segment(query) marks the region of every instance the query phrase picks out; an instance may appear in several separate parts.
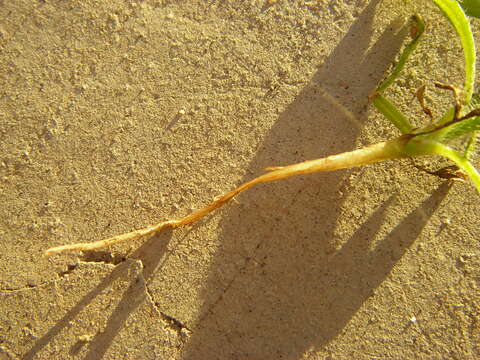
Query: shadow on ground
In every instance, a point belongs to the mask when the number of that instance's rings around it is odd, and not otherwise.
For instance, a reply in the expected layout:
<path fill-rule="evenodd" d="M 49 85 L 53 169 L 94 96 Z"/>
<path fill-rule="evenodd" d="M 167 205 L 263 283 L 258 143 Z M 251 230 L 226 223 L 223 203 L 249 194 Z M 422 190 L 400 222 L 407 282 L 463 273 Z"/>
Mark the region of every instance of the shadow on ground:
<path fill-rule="evenodd" d="M 306 176 L 261 186 L 239 196 L 240 205 L 231 205 L 224 214 L 218 241 L 222 244 L 211 267 L 202 295 L 201 315 L 182 354 L 182 359 L 230 359 L 235 358 L 264 359 L 269 358 L 298 359 L 311 348 L 322 348 L 338 335 L 366 299 L 372 295 L 407 249 L 413 243 L 448 190 L 443 185 L 395 227 L 372 252 L 368 242 L 375 237 L 389 208 L 395 200 L 393 196 L 376 210 L 338 250 L 333 240 L 335 228 L 344 198 L 338 192 L 347 172 Z M 369 3 L 333 52 L 297 98 L 278 119 L 246 173 L 260 174 L 266 166 L 287 164 L 349 150 L 355 142 L 366 118 L 367 99 L 396 55 L 405 35 L 405 31 L 387 30 L 373 46 L 369 44 L 375 10 L 379 0 Z M 104 355 L 129 316 L 145 299 L 145 285 L 134 279 L 110 317 L 103 332 L 97 334 L 88 345 L 86 359 L 99 359 Z M 120 264 L 97 286 L 85 296 L 69 311 L 25 354 L 24 359 L 32 359 L 79 315 L 81 311 L 118 278 L 125 276 L 130 266 L 125 262 Z M 166 259 L 165 249 L 171 238 L 171 233 L 164 233 L 150 239 L 130 257 L 143 262 L 142 278 L 148 282 Z"/>
<path fill-rule="evenodd" d="M 222 245 L 215 257 L 202 295 L 204 303 L 190 339 L 183 351 L 182 359 L 297 359 L 312 348 L 321 349 L 338 335 L 364 302 L 384 280 L 395 264 L 416 239 L 446 193 L 446 186 L 442 186 L 414 211 L 406 216 L 374 250 L 370 250 L 370 242 L 377 234 L 390 207 L 395 200 L 393 195 L 370 216 L 338 250 L 334 243 L 334 231 L 344 199 L 338 191 L 348 172 L 338 172 L 330 174 L 316 174 L 259 186 L 240 196 L 238 205 L 232 205 L 223 216 L 219 241 Z M 247 173 L 260 174 L 265 167 L 287 164 L 349 150 L 355 142 L 366 116 L 367 97 L 377 85 L 397 53 L 405 35 L 405 31 L 386 30 L 373 47 L 369 46 L 375 9 L 379 1 L 372 1 L 363 11 L 331 55 L 295 100 L 279 118 L 265 140 L 263 147 L 252 162 Z"/>
<path fill-rule="evenodd" d="M 108 319 L 104 330 L 97 333 L 93 339 L 88 343 L 88 352 L 84 359 L 101 359 L 108 349 L 117 334 L 122 328 L 130 315 L 146 298 L 145 285 L 143 281 L 148 282 L 166 259 L 167 255 L 166 250 L 172 235 L 171 231 L 167 231 L 152 237 L 137 250 L 133 254 L 129 255 L 129 261 L 125 261 L 116 266 L 109 276 L 106 277 L 93 289 L 87 294 L 52 327 L 47 333 L 37 340 L 34 346 L 24 355 L 23 360 L 34 359 L 36 355 L 60 333 L 67 328 L 71 326 L 71 322 L 77 318 L 83 309 L 95 300 L 95 298 L 112 285 L 118 278 L 127 277 L 132 265 L 132 260 L 140 260 L 143 266 L 140 277 L 135 277 Z M 70 355 L 74 357 L 82 345 L 79 341 L 70 350 Z"/>

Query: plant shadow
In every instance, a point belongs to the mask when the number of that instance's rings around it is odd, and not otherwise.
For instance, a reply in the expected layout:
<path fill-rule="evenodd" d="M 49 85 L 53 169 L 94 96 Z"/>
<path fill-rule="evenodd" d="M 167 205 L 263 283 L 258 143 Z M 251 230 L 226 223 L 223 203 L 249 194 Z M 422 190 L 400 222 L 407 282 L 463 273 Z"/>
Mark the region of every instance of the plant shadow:
<path fill-rule="evenodd" d="M 322 347 L 335 337 L 379 284 L 415 239 L 438 204 L 443 190 L 437 191 L 414 212 L 405 218 L 373 252 L 368 253 L 362 240 L 374 237 L 393 198 L 381 206 L 356 232 L 338 252 L 332 244 L 334 229 L 343 199 L 337 193 L 346 173 L 338 172 L 297 178 L 254 188 L 240 197 L 240 205 L 230 207 L 221 223 L 220 248 L 213 263 L 202 294 L 201 316 L 182 355 L 184 359 L 275 358 L 297 359 L 311 346 Z M 357 137 L 366 118 L 367 97 L 376 86 L 398 51 L 406 31 L 387 30 L 373 47 L 369 47 L 369 35 L 372 31 L 374 11 L 380 0 L 369 3 L 336 48 L 296 99 L 279 118 L 246 173 L 258 173 L 267 166 L 287 164 L 349 150 Z M 102 358 L 129 316 L 145 299 L 145 285 L 137 278 L 131 283 L 107 321 L 105 329 L 90 341 L 85 360 Z M 43 336 L 39 339 L 23 358 L 32 359 L 80 314 L 82 310 L 117 279 L 127 275 L 132 262 L 123 262 L 72 308 Z M 165 232 L 151 238 L 129 257 L 142 261 L 141 279 L 148 282 L 165 260 L 167 246 L 171 239 L 171 232 Z M 79 343 L 71 348 L 72 357 L 78 351 Z"/>
<path fill-rule="evenodd" d="M 374 238 L 394 200 L 393 196 L 376 210 L 337 251 L 334 244 L 335 228 L 345 197 L 339 194 L 347 172 L 340 172 L 299 177 L 253 188 L 239 197 L 240 204 L 231 206 L 224 214 L 218 241 L 221 245 L 217 252 L 201 295 L 202 304 L 197 322 L 191 326 L 193 332 L 182 353 L 182 359 L 231 359 L 235 358 L 264 359 L 269 358 L 298 359 L 311 348 L 322 348 L 337 336 L 367 298 L 371 296 L 419 234 L 447 191 L 443 185 L 414 211 L 403 219 L 373 251 L 369 250 L 369 240 Z M 308 84 L 275 123 L 246 173 L 258 173 L 267 166 L 287 164 L 350 150 L 358 135 L 367 116 L 368 97 L 378 84 L 397 53 L 406 35 L 407 28 L 386 30 L 373 46 L 369 46 L 375 9 L 379 1 L 370 1 L 335 49 Z"/>
<path fill-rule="evenodd" d="M 141 261 L 142 266 L 138 276 L 133 279 L 117 305 L 108 319 L 105 328 L 96 334 L 92 340 L 88 343 L 88 349 L 85 359 L 99 359 L 103 357 L 118 332 L 124 325 L 129 316 L 146 298 L 145 285 L 166 260 L 167 256 L 166 249 L 172 237 L 172 231 L 170 230 L 156 235 L 147 240 L 142 246 L 129 256 L 127 260 L 119 263 L 110 274 L 103 279 L 99 284 L 90 291 L 55 324 L 47 333 L 37 340 L 32 348 L 22 358 L 26 360 L 32 359 L 63 330 L 69 327 L 72 321 L 76 319 L 84 308 L 94 301 L 97 297 L 114 283 L 117 279 L 127 277 L 129 272 L 136 261 Z M 70 350 L 70 355 L 75 356 L 83 345 L 87 346 L 81 341 L 77 341 Z M 86 256 L 96 257 L 95 253 Z"/>

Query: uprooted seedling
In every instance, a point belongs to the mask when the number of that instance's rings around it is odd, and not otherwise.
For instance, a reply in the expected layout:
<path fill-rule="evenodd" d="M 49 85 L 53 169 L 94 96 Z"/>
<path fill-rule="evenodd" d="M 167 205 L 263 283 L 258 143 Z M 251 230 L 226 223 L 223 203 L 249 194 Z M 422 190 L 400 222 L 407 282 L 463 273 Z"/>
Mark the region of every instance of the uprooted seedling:
<path fill-rule="evenodd" d="M 393 83 L 404 67 L 408 58 L 417 46 L 426 28 L 421 17 L 417 15 L 412 17 L 411 41 L 407 44 L 390 76 L 380 84 L 370 98 L 375 107 L 403 133 L 400 137 L 356 150 L 320 159 L 311 160 L 291 165 L 267 168 L 268 172 L 213 200 L 214 201 L 182 218 L 164 221 L 152 226 L 99 241 L 88 243 L 79 243 L 55 247 L 47 250 L 46 255 L 69 251 L 93 250 L 129 240 L 133 240 L 156 233 L 167 227 L 174 228 L 194 223 L 231 200 L 237 195 L 255 185 L 303 174 L 330 171 L 361 166 L 381 161 L 404 158 L 413 158 L 426 155 L 442 155 L 455 163 L 437 171 L 423 170 L 433 175 L 448 179 L 464 179 L 469 177 L 480 193 L 480 175 L 470 161 L 476 143 L 476 133 L 480 128 L 480 92 L 474 95 L 475 47 L 469 21 L 463 9 L 457 2 L 450 0 L 433 0 L 454 27 L 461 41 L 465 58 L 465 80 L 463 89 L 459 90 L 449 85 L 437 84 L 437 87 L 450 90 L 454 93 L 455 104 L 444 116 L 422 128 L 414 128 L 406 117 L 388 100 L 383 95 L 384 91 Z M 455 150 L 447 144 L 457 138 L 465 138 L 465 148 L 461 151 Z M 416 93 L 426 113 L 432 114 L 423 104 L 423 89 Z M 468 14 L 469 9 L 464 7 Z"/>

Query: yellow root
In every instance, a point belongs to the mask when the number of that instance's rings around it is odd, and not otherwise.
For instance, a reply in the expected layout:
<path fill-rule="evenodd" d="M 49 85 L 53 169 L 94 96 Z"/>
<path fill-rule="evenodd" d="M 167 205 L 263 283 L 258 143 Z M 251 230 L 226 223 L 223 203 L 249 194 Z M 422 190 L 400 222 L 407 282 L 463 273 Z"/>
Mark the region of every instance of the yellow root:
<path fill-rule="evenodd" d="M 62 252 L 91 250 L 105 247 L 122 242 L 131 240 L 135 240 L 148 235 L 152 235 L 168 227 L 174 228 L 194 223 L 223 205 L 240 193 L 257 184 L 278 180 L 297 175 L 326 171 L 330 171 L 354 167 L 390 159 L 405 157 L 402 150 L 408 138 L 401 137 L 391 141 L 384 142 L 353 151 L 331 156 L 325 158 L 312 160 L 282 167 L 273 167 L 269 168 L 270 172 L 260 176 L 248 182 L 243 184 L 234 190 L 216 198 L 208 205 L 200 209 L 194 211 L 188 215 L 180 219 L 168 220 L 146 228 L 119 235 L 99 241 L 88 243 L 79 243 L 54 247 L 46 250 L 45 255 L 50 255 Z"/>

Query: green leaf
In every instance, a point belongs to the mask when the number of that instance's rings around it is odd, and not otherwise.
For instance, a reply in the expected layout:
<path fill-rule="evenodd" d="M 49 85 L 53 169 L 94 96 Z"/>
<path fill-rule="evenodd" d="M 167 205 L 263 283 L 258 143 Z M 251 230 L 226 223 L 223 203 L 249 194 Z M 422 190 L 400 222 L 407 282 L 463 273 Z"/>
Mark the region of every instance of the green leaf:
<path fill-rule="evenodd" d="M 438 155 L 446 157 L 452 161 L 462 170 L 467 174 L 474 184 L 478 192 L 480 193 L 480 175 L 473 165 L 468 159 L 449 147 L 439 142 L 424 138 L 421 136 L 415 136 L 405 146 L 404 150 L 407 155 L 412 157 L 426 155 Z"/>
<path fill-rule="evenodd" d="M 460 3 L 466 14 L 466 15 L 477 18 L 480 18 L 480 0 L 464 0 L 460 1 Z"/>
<path fill-rule="evenodd" d="M 458 137 L 480 130 L 480 117 L 473 117 L 463 120 L 457 122 L 453 122 L 453 110 L 452 108 L 439 122 L 419 130 L 417 133 L 421 136 L 436 141 L 449 141 Z M 468 105 L 464 107 L 465 112 L 480 108 L 480 93 L 476 93 L 472 97 L 471 101 Z M 448 122 L 452 122 L 450 125 L 445 126 Z M 439 130 L 434 130 L 436 126 Z M 426 133 L 425 135 L 421 135 L 421 133 Z M 469 145 L 474 146 L 474 143 Z"/>
<path fill-rule="evenodd" d="M 466 148 L 464 152 L 464 157 L 470 160 L 471 157 L 475 150 L 475 147 L 477 139 L 477 135 L 478 131 L 475 131 L 471 133 L 469 138 L 467 144 Z"/>
<path fill-rule="evenodd" d="M 465 135 L 474 131 L 480 130 L 480 117 L 473 117 L 468 119 L 457 122 L 454 123 L 429 134 L 427 137 L 433 139 L 437 141 L 449 141 L 455 138 Z"/>
<path fill-rule="evenodd" d="M 381 95 L 377 94 L 373 99 L 373 103 L 376 108 L 394 125 L 404 134 L 410 133 L 413 129 L 412 125 L 410 124 L 408 120 L 391 102 Z"/>
<path fill-rule="evenodd" d="M 453 0 L 432 0 L 441 10 L 448 19 L 455 29 L 459 36 L 462 44 L 465 60 L 465 79 L 462 102 L 466 104 L 470 103 L 470 100 L 473 93 L 475 74 L 475 45 L 473 36 L 469 22 L 462 8 L 457 1 Z"/>
<path fill-rule="evenodd" d="M 415 28 L 415 35 L 410 43 L 406 46 L 404 50 L 401 54 L 397 63 L 391 74 L 377 87 L 376 92 L 381 93 L 393 83 L 405 66 L 406 62 L 417 46 L 425 30 L 425 24 L 423 20 L 419 14 L 414 14 L 411 19 Z"/>

